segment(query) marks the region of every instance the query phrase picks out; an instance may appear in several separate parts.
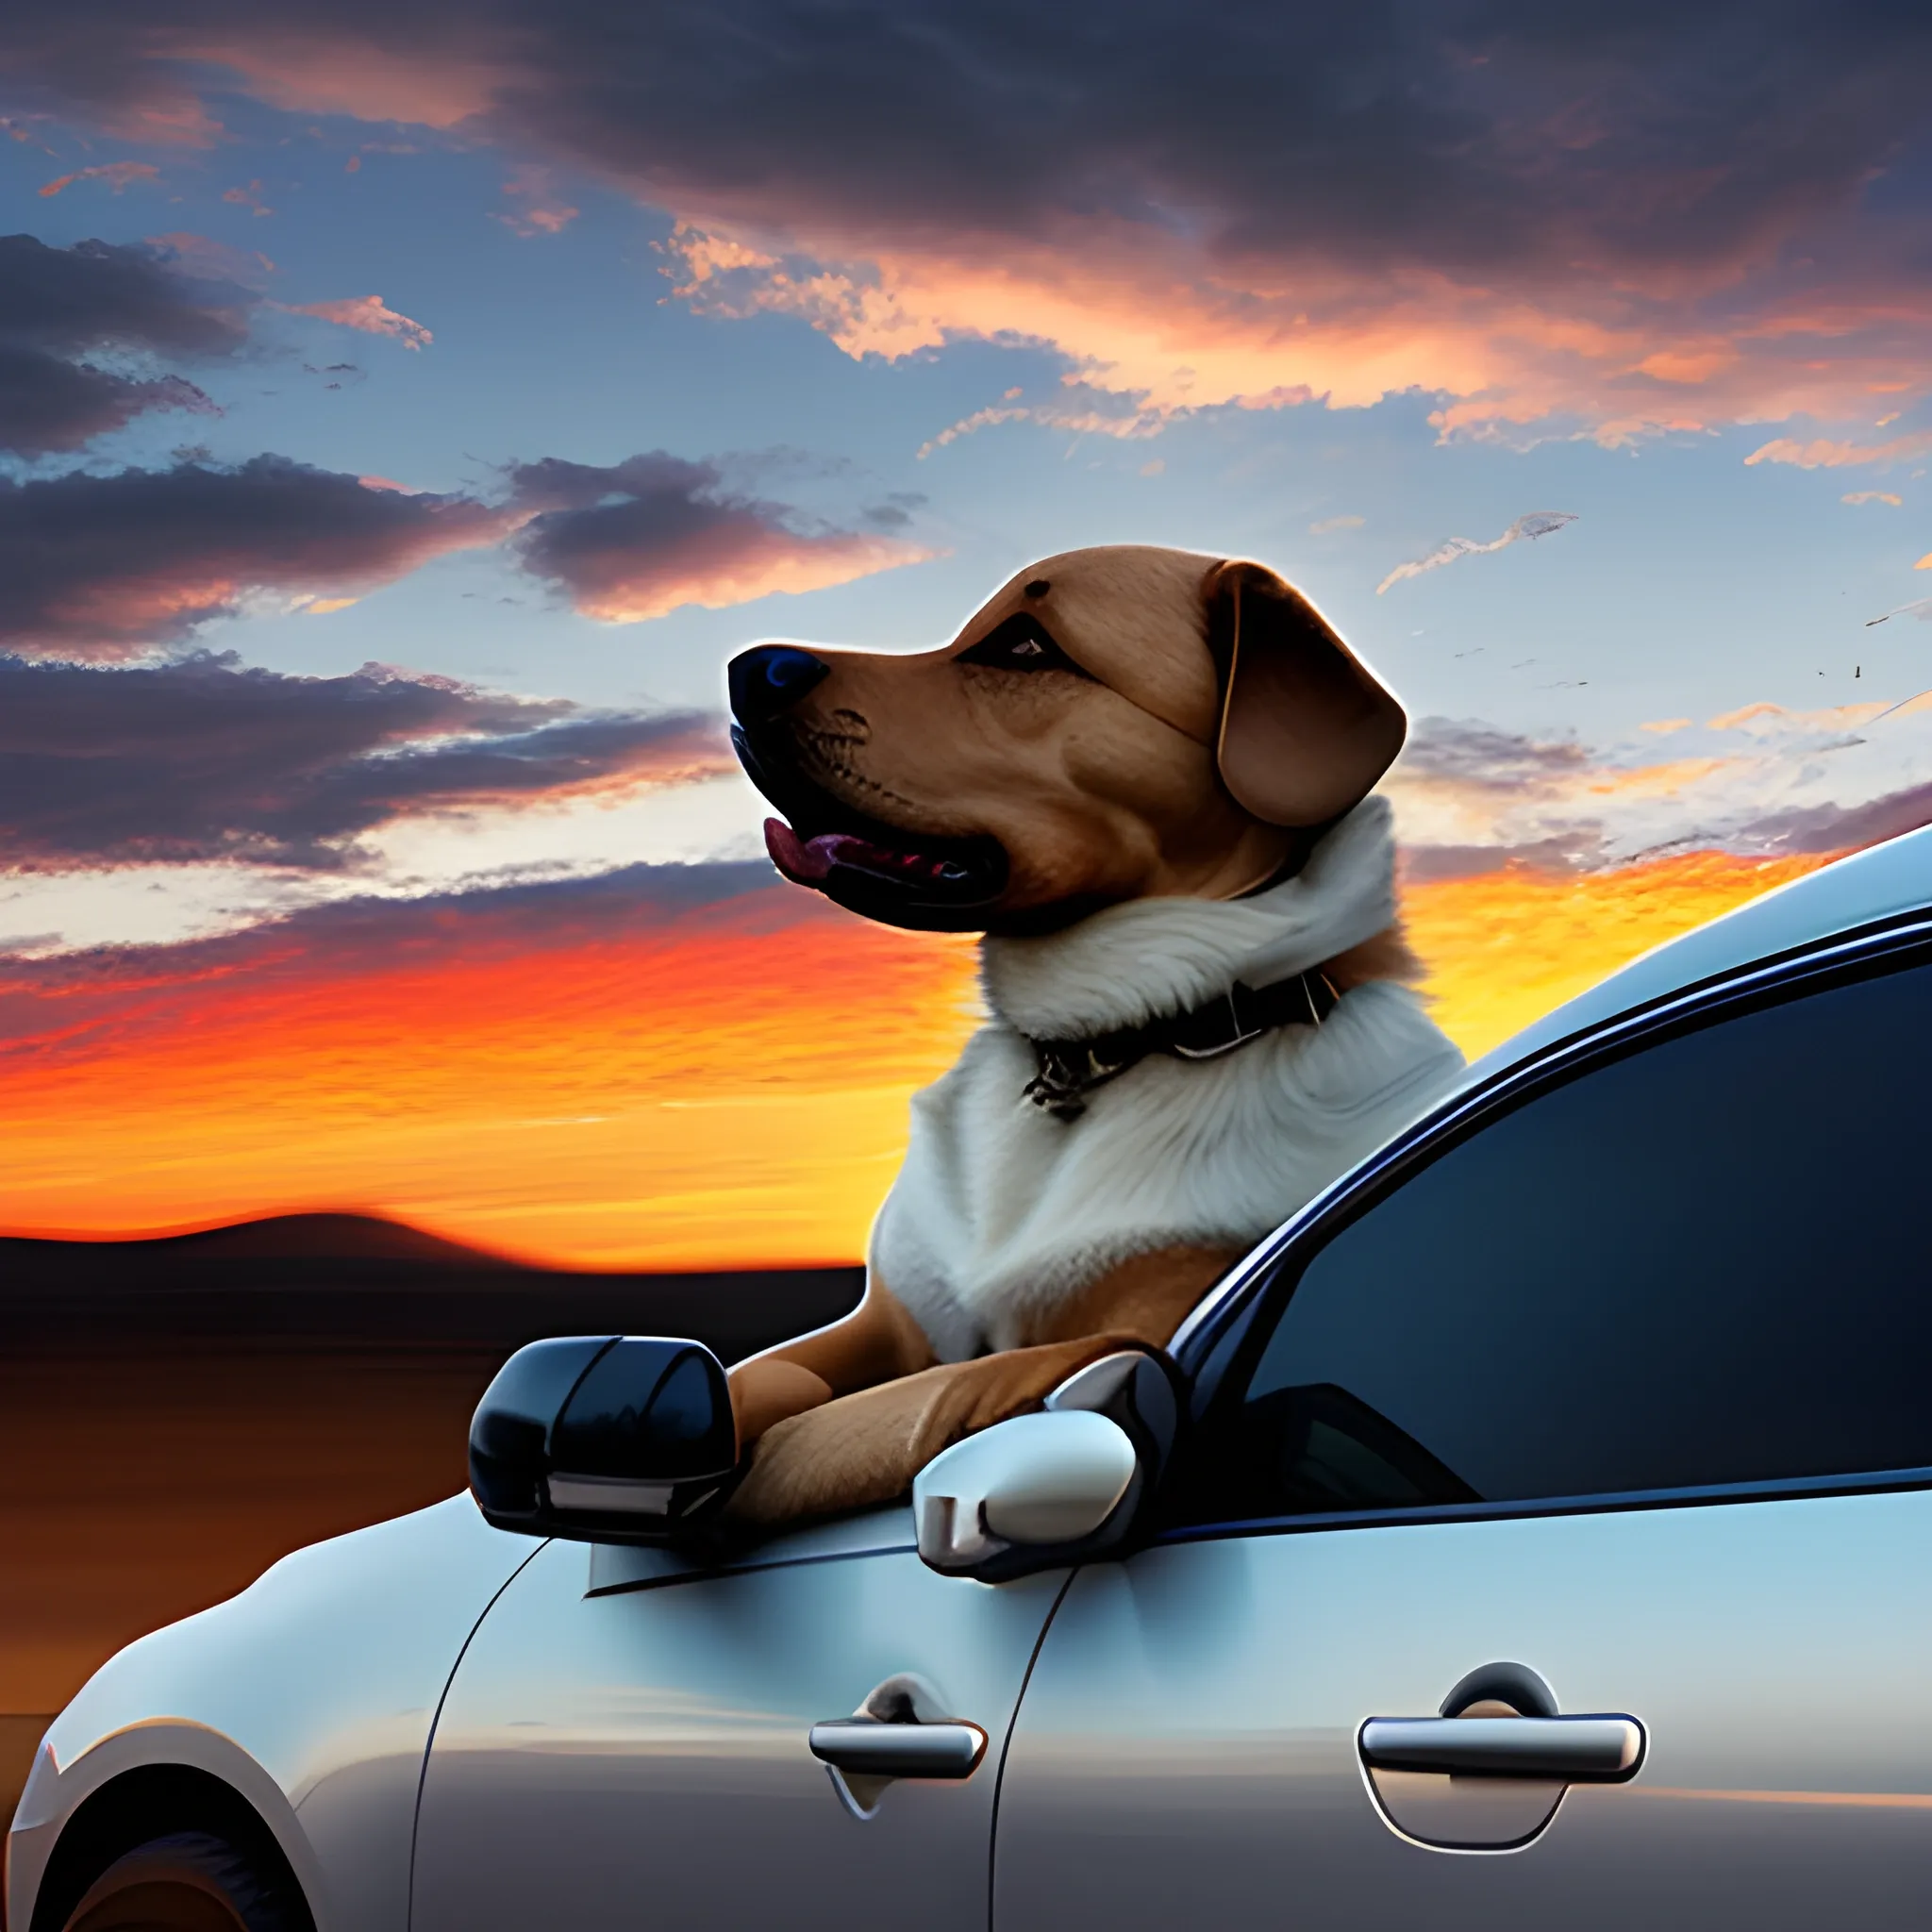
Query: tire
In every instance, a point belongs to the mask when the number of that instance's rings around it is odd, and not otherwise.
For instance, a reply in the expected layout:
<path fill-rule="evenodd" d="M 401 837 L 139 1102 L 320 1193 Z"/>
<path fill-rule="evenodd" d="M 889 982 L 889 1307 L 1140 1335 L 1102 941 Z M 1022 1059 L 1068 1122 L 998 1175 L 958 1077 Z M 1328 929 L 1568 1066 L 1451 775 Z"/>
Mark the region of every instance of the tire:
<path fill-rule="evenodd" d="M 64 1922 L 64 1932 L 308 1932 L 308 1913 L 226 1840 L 207 1832 L 182 1832 L 153 1840 L 123 1855 L 92 1884 Z"/>

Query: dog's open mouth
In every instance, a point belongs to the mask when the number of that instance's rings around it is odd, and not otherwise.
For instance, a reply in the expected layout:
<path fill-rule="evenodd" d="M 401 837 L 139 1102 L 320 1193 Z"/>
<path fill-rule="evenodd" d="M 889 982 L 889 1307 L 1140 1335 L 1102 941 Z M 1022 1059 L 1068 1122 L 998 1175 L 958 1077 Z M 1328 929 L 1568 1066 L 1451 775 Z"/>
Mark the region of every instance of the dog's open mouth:
<path fill-rule="evenodd" d="M 902 926 L 939 930 L 974 930 L 976 916 L 996 902 L 1007 883 L 1008 861 L 1000 841 L 988 836 L 941 837 L 891 826 L 856 812 L 793 772 L 774 770 L 758 758 L 740 728 L 733 727 L 733 744 L 754 783 L 787 816 L 765 821 L 766 847 L 774 864 L 786 878 L 819 891 L 861 915 Z"/>

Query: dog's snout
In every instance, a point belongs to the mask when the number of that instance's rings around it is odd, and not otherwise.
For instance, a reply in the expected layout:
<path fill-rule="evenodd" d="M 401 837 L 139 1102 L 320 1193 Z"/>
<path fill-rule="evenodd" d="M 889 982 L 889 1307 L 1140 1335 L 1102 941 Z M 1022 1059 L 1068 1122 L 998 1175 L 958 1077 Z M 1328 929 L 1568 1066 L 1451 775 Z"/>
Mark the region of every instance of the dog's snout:
<path fill-rule="evenodd" d="M 743 652 L 730 661 L 727 674 L 730 707 L 739 723 L 748 727 L 763 724 L 782 714 L 828 675 L 831 667 L 811 653 L 791 645 L 766 643 Z"/>

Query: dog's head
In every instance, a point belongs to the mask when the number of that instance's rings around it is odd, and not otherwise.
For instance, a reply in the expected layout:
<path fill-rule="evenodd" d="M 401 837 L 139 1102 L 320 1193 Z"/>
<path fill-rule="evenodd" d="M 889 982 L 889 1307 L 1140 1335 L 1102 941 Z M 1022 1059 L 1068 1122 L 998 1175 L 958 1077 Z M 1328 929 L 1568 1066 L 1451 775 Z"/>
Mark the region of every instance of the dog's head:
<path fill-rule="evenodd" d="M 767 845 L 779 871 L 866 916 L 898 926 L 941 930 L 1045 931 L 1120 900 L 1157 895 L 1235 896 L 1295 862 L 1318 832 L 1365 797 L 1399 752 L 1407 724 L 1400 706 L 1300 592 L 1260 565 L 1148 546 L 1119 545 L 1065 552 L 1020 572 L 941 649 L 908 656 L 765 643 L 737 657 L 728 668 L 736 748 L 753 780 L 790 823 L 767 821 Z"/>

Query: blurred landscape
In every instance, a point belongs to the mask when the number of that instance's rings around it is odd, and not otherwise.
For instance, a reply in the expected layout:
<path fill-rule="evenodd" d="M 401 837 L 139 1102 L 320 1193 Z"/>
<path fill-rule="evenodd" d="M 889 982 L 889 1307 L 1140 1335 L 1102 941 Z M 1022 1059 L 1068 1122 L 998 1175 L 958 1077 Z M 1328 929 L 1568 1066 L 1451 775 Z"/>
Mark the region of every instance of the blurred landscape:
<path fill-rule="evenodd" d="M 703 1339 L 727 1361 L 845 1311 L 860 1292 L 859 1268 L 694 1274 L 586 1273 L 530 1267 L 373 1216 L 300 1214 L 161 1239 L 90 1241 L 0 1238 L 0 1817 L 9 1816 L 41 1731 L 101 1662 L 135 1636 L 230 1596 L 288 1550 L 440 1500 L 464 1487 L 468 1418 L 493 1372 L 513 1349 L 541 1336 L 584 1332 L 671 1333 Z"/>

